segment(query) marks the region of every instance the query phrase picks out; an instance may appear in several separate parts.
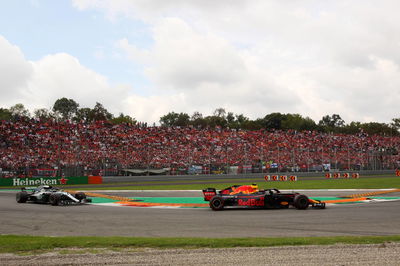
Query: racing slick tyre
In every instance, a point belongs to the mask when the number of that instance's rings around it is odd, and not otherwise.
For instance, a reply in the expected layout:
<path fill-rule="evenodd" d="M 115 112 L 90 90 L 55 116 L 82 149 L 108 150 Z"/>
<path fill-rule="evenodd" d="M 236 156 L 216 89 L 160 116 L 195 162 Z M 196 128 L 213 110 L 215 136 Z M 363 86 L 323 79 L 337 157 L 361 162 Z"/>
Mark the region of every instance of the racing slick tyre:
<path fill-rule="evenodd" d="M 79 201 L 83 201 L 81 200 L 86 199 L 86 194 L 82 192 L 79 192 L 74 195 L 76 199 L 78 199 Z"/>
<path fill-rule="evenodd" d="M 210 202 L 210 206 L 212 210 L 217 211 L 222 210 L 224 207 L 224 199 L 221 197 L 216 196 L 212 198 Z"/>
<path fill-rule="evenodd" d="M 49 203 L 53 206 L 58 206 L 60 202 L 61 198 L 61 195 L 54 193 L 50 195 L 49 198 Z"/>
<path fill-rule="evenodd" d="M 18 192 L 16 195 L 16 201 L 19 203 L 26 203 L 26 202 L 28 198 L 28 193 L 24 191 L 20 191 L 22 192 Z"/>
<path fill-rule="evenodd" d="M 301 209 L 303 210 L 308 208 L 309 204 L 309 200 L 307 196 L 303 195 L 296 195 L 294 199 L 293 204 L 296 209 Z"/>

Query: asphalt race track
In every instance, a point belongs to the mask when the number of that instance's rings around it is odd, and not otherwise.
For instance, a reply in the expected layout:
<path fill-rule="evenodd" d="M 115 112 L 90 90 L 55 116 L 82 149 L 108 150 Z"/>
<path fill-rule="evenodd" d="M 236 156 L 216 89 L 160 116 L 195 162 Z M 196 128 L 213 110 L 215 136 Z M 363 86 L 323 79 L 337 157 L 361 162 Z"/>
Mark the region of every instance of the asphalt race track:
<path fill-rule="evenodd" d="M 323 210 L 314 209 L 300 210 L 292 209 L 270 210 L 228 210 L 216 212 L 206 208 L 184 208 L 180 209 L 166 208 L 118 207 L 93 205 L 67 206 L 55 206 L 29 203 L 18 204 L 15 199 L 15 191 L 0 191 L 0 234 L 63 236 L 125 236 L 148 237 L 272 237 L 295 236 L 322 236 L 349 235 L 353 236 L 370 235 L 400 235 L 400 201 L 376 202 L 355 204 L 335 205 L 329 206 Z M 190 196 L 197 197 L 201 196 L 201 192 L 124 192 L 114 193 L 102 192 L 106 194 L 134 197 L 165 196 Z M 311 196 L 338 196 L 356 193 L 354 192 L 303 192 Z M 388 195 L 400 197 L 400 193 L 393 193 Z"/>

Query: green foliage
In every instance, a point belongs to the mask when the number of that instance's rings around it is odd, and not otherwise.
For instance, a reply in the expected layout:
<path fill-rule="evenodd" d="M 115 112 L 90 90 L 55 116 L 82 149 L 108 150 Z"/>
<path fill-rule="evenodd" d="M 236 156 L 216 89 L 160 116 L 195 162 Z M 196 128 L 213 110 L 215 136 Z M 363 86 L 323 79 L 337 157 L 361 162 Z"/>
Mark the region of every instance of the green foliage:
<path fill-rule="evenodd" d="M 72 119 L 76 114 L 78 110 L 79 104 L 77 103 L 72 99 L 68 99 L 64 97 L 59 99 L 54 103 L 52 110 L 56 115 L 57 116 L 61 116 L 62 120 Z"/>
<path fill-rule="evenodd" d="M 267 115 L 260 121 L 266 129 L 274 129 L 289 130 L 289 129 L 301 131 L 302 130 L 316 130 L 317 126 L 312 119 L 308 117 L 304 118 L 299 114 L 290 114 L 272 113 Z"/>
<path fill-rule="evenodd" d="M 281 123 L 282 129 L 286 130 L 288 129 L 299 130 L 297 131 L 306 130 L 314 130 L 318 127 L 317 126 L 314 121 L 310 118 L 309 117 L 305 118 L 298 114 L 288 114 L 284 115 L 284 118 Z"/>
<path fill-rule="evenodd" d="M 79 108 L 74 119 L 77 122 L 81 122 L 88 123 L 93 121 L 92 113 L 92 109 L 90 108 Z"/>
<path fill-rule="evenodd" d="M 272 113 L 265 116 L 263 120 L 264 120 L 263 125 L 266 129 L 281 129 L 282 127 L 282 120 L 284 119 L 284 115 L 278 112 L 279 113 Z"/>
<path fill-rule="evenodd" d="M 51 113 L 51 111 L 45 108 L 40 108 L 42 109 L 36 109 L 34 112 L 34 116 L 36 119 L 43 120 L 50 120 L 54 119 L 54 114 Z"/>
<path fill-rule="evenodd" d="M 365 123 L 360 125 L 360 126 L 364 131 L 365 132 L 371 135 L 379 134 L 381 135 L 385 135 L 389 136 L 393 134 L 393 128 L 388 125 L 384 123 L 371 122 L 369 123 Z"/>
<path fill-rule="evenodd" d="M 12 116 L 12 113 L 7 109 L 0 108 L 0 121 L 3 120 L 11 120 Z"/>
<path fill-rule="evenodd" d="M 94 122 L 95 121 L 107 121 L 112 119 L 113 117 L 114 116 L 110 113 L 108 111 L 101 103 L 97 102 L 96 103 L 95 107 L 91 110 L 91 116 Z"/>
<path fill-rule="evenodd" d="M 318 124 L 324 131 L 329 132 L 340 132 L 340 130 L 339 129 L 344 127 L 345 123 L 345 122 L 338 114 L 334 114 L 331 116 L 327 115 L 322 118 L 319 122 Z"/>
<path fill-rule="evenodd" d="M 213 115 L 217 117 L 220 117 L 225 119 L 226 115 L 226 112 L 224 108 L 217 108 L 214 112 L 214 114 Z"/>
<path fill-rule="evenodd" d="M 214 116 L 207 116 L 205 119 L 206 125 L 212 128 L 214 128 L 218 126 L 224 128 L 227 126 L 227 122 L 225 118 L 226 117 Z"/>
<path fill-rule="evenodd" d="M 391 124 L 394 128 L 395 129 L 398 131 L 400 128 L 400 118 L 393 118 L 392 120 L 392 124 Z"/>
<path fill-rule="evenodd" d="M 190 118 L 188 114 L 184 113 L 179 113 L 171 112 L 166 115 L 160 118 L 160 122 L 161 126 L 169 127 L 174 126 L 188 126 L 190 122 Z"/>
<path fill-rule="evenodd" d="M 194 112 L 192 116 L 182 112 L 180 113 L 171 112 L 161 117 L 159 121 L 161 125 L 167 127 L 178 126 L 183 127 L 192 126 L 198 128 L 216 127 L 249 130 L 271 129 L 280 130 L 294 130 L 301 131 L 305 130 L 340 133 L 345 134 L 358 134 L 362 131 L 370 135 L 378 134 L 389 136 L 400 136 L 400 118 L 393 118 L 391 124 L 372 122 L 367 123 L 353 122 L 346 124 L 339 114 L 327 115 L 323 116 L 317 125 L 314 120 L 308 117 L 303 117 L 299 114 L 284 114 L 277 112 L 268 114 L 261 118 L 251 119 L 242 114 L 236 114 L 232 112 L 228 112 L 222 107 L 215 109 L 212 115 L 204 117 L 200 112 Z M 90 123 L 96 121 L 109 121 L 115 124 L 125 123 L 136 124 L 136 120 L 128 115 L 121 114 L 115 118 L 102 104 L 97 102 L 93 109 L 89 108 L 79 108 L 79 104 L 72 99 L 68 99 L 64 97 L 57 100 L 52 107 L 52 112 L 44 108 L 35 110 L 34 117 L 43 120 L 48 120 L 59 118 L 64 120 L 69 119 L 79 122 Z M 20 103 L 13 106 L 9 109 L 0 108 L 0 120 L 9 120 L 22 117 L 29 118 L 31 113 Z"/>
<path fill-rule="evenodd" d="M 190 119 L 190 124 L 197 128 L 205 128 L 207 125 L 205 119 L 204 119 L 202 114 L 196 111 L 197 112 L 194 112 Z"/>
<path fill-rule="evenodd" d="M 110 120 L 111 123 L 116 124 L 120 124 L 124 123 L 131 124 L 136 124 L 136 120 L 129 116 L 130 115 L 124 115 L 123 113 L 119 113 L 121 114 L 117 117 Z"/>
<path fill-rule="evenodd" d="M 13 118 L 21 117 L 28 118 L 30 117 L 30 113 L 29 110 L 26 109 L 23 104 L 19 103 L 11 107 L 10 107 L 9 111 L 11 112 Z"/>
<path fill-rule="evenodd" d="M 360 132 L 361 126 L 362 124 L 359 122 L 352 122 L 349 124 L 344 126 L 340 129 L 340 133 L 351 134 L 356 134 Z"/>

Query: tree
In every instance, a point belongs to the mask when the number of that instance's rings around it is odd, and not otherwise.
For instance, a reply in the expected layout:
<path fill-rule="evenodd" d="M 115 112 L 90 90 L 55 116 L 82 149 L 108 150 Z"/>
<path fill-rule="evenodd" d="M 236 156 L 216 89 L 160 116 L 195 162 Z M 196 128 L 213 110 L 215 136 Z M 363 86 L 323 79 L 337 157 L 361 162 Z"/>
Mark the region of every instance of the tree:
<path fill-rule="evenodd" d="M 315 130 L 317 129 L 317 125 L 314 120 L 309 117 L 307 117 L 303 119 L 303 121 L 302 126 L 300 130 Z"/>
<path fill-rule="evenodd" d="M 104 121 L 111 120 L 113 117 L 114 116 L 110 113 L 108 111 L 101 103 L 97 102 L 96 103 L 96 104 L 92 111 L 91 115 L 93 119 L 93 121 Z"/>
<path fill-rule="evenodd" d="M 74 121 L 79 122 L 89 123 L 93 121 L 92 113 L 93 113 L 91 108 L 79 108 L 77 112 L 75 117 L 73 119 Z"/>
<path fill-rule="evenodd" d="M 393 126 L 397 133 L 399 131 L 400 127 L 400 118 L 393 118 L 392 121 L 391 125 Z"/>
<path fill-rule="evenodd" d="M 202 128 L 206 127 L 206 122 L 201 113 L 197 111 L 195 111 L 192 115 L 190 119 L 190 124 L 196 127 L 198 127 Z"/>
<path fill-rule="evenodd" d="M 128 115 L 124 115 L 123 113 L 119 113 L 121 114 L 117 117 L 110 120 L 111 123 L 116 124 L 120 124 L 125 123 L 135 125 L 137 121 L 133 118 Z"/>
<path fill-rule="evenodd" d="M 393 133 L 392 130 L 392 129 L 388 124 L 375 122 L 371 122 L 367 123 L 361 124 L 361 127 L 364 131 L 365 132 L 371 135 L 375 135 L 380 134 L 378 135 L 383 135 L 385 134 L 389 136 Z"/>
<path fill-rule="evenodd" d="M 0 108 L 0 120 L 10 120 L 12 117 L 12 113 L 7 109 Z"/>
<path fill-rule="evenodd" d="M 337 114 L 333 114 L 332 116 L 327 115 L 325 116 L 319 121 L 318 126 L 320 126 L 323 130 L 328 131 L 338 131 L 338 128 L 340 128 L 344 126 L 345 125 L 345 121 Z"/>
<path fill-rule="evenodd" d="M 39 108 L 41 109 L 36 109 L 34 112 L 34 117 L 39 120 L 50 120 L 54 118 L 50 111 L 48 109 L 44 108 Z"/>
<path fill-rule="evenodd" d="M 248 124 L 250 120 L 249 118 L 244 116 L 243 114 L 240 114 L 235 116 L 236 120 L 237 128 L 246 129 L 246 125 Z"/>
<path fill-rule="evenodd" d="M 178 119 L 176 125 L 176 126 L 180 126 L 184 127 L 189 125 L 190 123 L 190 116 L 188 114 L 184 113 L 180 113 L 178 117 Z"/>
<path fill-rule="evenodd" d="M 169 112 L 168 114 L 161 117 L 160 118 L 159 123 L 160 121 L 161 126 L 169 127 L 174 126 L 178 118 L 179 114 L 174 112 Z"/>
<path fill-rule="evenodd" d="M 72 99 L 68 99 L 64 97 L 59 99 L 54 103 L 52 110 L 57 115 L 55 116 L 61 115 L 62 120 L 72 119 L 76 114 L 78 110 L 79 104 L 77 103 Z"/>
<path fill-rule="evenodd" d="M 362 124 L 360 122 L 356 122 L 352 121 L 350 124 L 346 125 L 340 129 L 340 133 L 351 134 L 356 134 L 360 132 L 361 126 Z"/>
<path fill-rule="evenodd" d="M 181 127 L 188 126 L 190 123 L 190 117 L 188 114 L 184 113 L 179 113 L 171 112 L 166 115 L 160 118 L 160 122 L 161 126 L 167 126 L 165 127 L 172 126 L 183 126 Z"/>
<path fill-rule="evenodd" d="M 225 128 L 227 126 L 227 122 L 225 118 L 220 116 L 207 116 L 205 119 L 207 126 L 212 127 L 214 127 L 213 128 L 218 126 L 219 127 Z"/>
<path fill-rule="evenodd" d="M 9 111 L 10 111 L 13 117 L 26 117 L 24 118 L 30 117 L 30 113 L 29 110 L 26 109 L 23 104 L 19 103 L 11 107 L 10 107 Z"/>
<path fill-rule="evenodd" d="M 299 130 L 297 131 L 306 130 L 315 130 L 317 126 L 314 121 L 310 118 L 308 117 L 304 118 L 299 114 L 285 114 L 281 123 L 281 127 L 286 130 L 288 129 Z"/>
<path fill-rule="evenodd" d="M 220 108 L 215 109 L 214 114 L 213 112 L 214 116 L 225 118 L 226 113 L 225 109 L 220 107 Z"/>
<path fill-rule="evenodd" d="M 265 116 L 263 120 L 264 120 L 264 127 L 268 129 L 280 129 L 282 128 L 281 123 L 282 125 L 282 120 L 284 119 L 284 115 L 278 112 L 279 113 L 272 113 L 268 115 Z"/>
<path fill-rule="evenodd" d="M 228 127 L 233 128 L 235 128 L 236 124 L 235 121 L 235 117 L 234 113 L 230 112 L 229 111 L 226 117 L 226 119 Z"/>

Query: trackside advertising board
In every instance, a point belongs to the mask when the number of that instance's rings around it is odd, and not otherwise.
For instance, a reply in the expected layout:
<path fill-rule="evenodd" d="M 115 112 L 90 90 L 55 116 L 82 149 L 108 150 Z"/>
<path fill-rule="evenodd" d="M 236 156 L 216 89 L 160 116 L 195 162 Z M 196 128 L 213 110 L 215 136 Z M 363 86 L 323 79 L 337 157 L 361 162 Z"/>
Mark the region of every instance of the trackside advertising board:
<path fill-rule="evenodd" d="M 88 184 L 88 177 L 43 177 L 39 178 L 0 178 L 0 186 L 10 186 L 14 187 L 21 186 L 28 186 L 51 185 L 65 185 L 84 184 Z"/>

